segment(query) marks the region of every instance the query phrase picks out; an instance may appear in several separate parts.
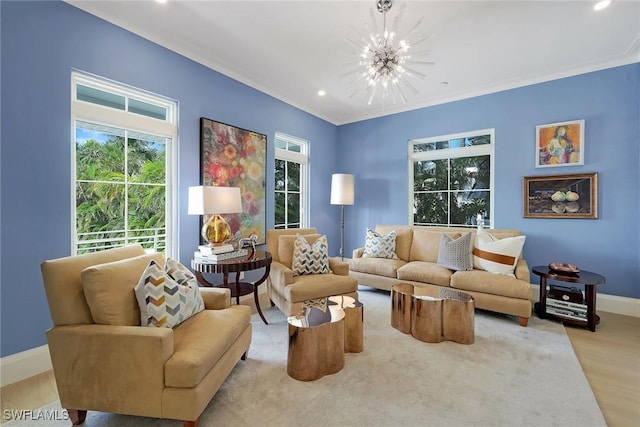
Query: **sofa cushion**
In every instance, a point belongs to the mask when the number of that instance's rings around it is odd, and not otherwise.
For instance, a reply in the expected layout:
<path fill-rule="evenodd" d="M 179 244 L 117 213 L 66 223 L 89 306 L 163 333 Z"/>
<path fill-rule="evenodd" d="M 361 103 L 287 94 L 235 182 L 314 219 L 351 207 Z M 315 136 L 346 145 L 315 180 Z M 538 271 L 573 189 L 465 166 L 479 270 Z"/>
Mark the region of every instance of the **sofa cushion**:
<path fill-rule="evenodd" d="M 200 293 L 196 277 L 187 268 L 177 261 L 169 258 L 166 262 L 163 270 L 153 259 L 142 274 L 134 289 L 140 312 L 140 324 L 143 326 L 172 328 L 204 309 L 204 303 Z"/>
<path fill-rule="evenodd" d="M 456 271 L 468 271 L 473 270 L 473 257 L 472 253 L 473 243 L 473 236 L 471 233 L 467 233 L 458 238 L 454 239 L 445 233 L 442 233 L 441 238 L 438 257 L 437 264 L 449 269 Z"/>
<path fill-rule="evenodd" d="M 413 232 L 413 237 L 409 261 L 425 261 L 435 263 L 437 262 L 440 246 L 440 239 L 443 232 L 439 231 L 434 231 L 415 229 Z M 459 237 L 461 233 L 447 233 L 454 239 Z"/>
<path fill-rule="evenodd" d="M 514 272 L 517 261 L 522 251 L 526 236 L 517 236 L 499 239 L 484 229 L 480 228 L 477 232 L 473 251 L 474 259 L 474 268 L 488 271 L 494 273 L 508 275 L 514 277 Z"/>
<path fill-rule="evenodd" d="M 396 233 L 395 252 L 398 258 L 405 261 L 409 261 L 412 241 L 413 237 L 413 229 L 404 226 L 376 225 L 375 231 L 384 235 L 395 229 Z"/>
<path fill-rule="evenodd" d="M 250 307 L 242 305 L 236 305 L 220 310 L 205 310 L 190 318 L 173 329 L 173 338 L 174 352 L 165 365 L 165 386 L 170 387 L 192 388 L 199 385 L 204 377 L 233 344 L 250 322 L 251 314 Z"/>
<path fill-rule="evenodd" d="M 400 259 L 389 259 L 367 258 L 353 258 L 349 263 L 349 270 L 351 271 L 389 277 L 393 278 L 397 278 L 397 270 L 407 263 Z"/>
<path fill-rule="evenodd" d="M 348 294 L 357 291 L 357 281 L 350 276 L 341 276 L 330 273 L 321 275 L 302 275 L 293 277 L 293 283 L 285 287 L 285 294 L 286 300 L 293 303 L 318 298 L 334 295 Z"/>
<path fill-rule="evenodd" d="M 520 280 L 504 275 L 500 275 L 485 271 L 479 270 L 471 271 L 459 271 L 454 273 L 451 278 L 451 287 L 456 289 L 503 296 L 529 300 L 531 297 L 531 287 L 528 282 Z"/>
<path fill-rule="evenodd" d="M 399 268 L 397 272 L 397 279 L 420 282 L 449 287 L 450 279 L 453 273 L 452 271 L 433 262 L 417 261 L 413 261 Z"/>
<path fill-rule="evenodd" d="M 330 272 L 328 260 L 328 246 L 326 234 L 321 236 L 311 244 L 302 236 L 296 235 L 294 240 L 292 266 L 293 275 L 318 274 L 326 274 Z"/>
<path fill-rule="evenodd" d="M 131 326 L 140 325 L 140 314 L 134 291 L 136 285 L 143 271 L 152 260 L 160 265 L 164 266 L 164 257 L 159 253 L 145 254 L 122 260 L 86 267 L 81 273 L 82 287 L 94 321 L 98 324 Z"/>
<path fill-rule="evenodd" d="M 291 269 L 292 265 L 293 253 L 294 242 L 297 234 L 291 234 L 287 235 L 282 235 L 278 236 L 278 248 L 277 246 L 278 254 L 278 258 L 280 263 L 290 269 Z M 305 238 L 308 243 L 312 243 L 316 241 L 322 235 L 314 233 L 315 234 L 309 234 L 299 235 Z"/>
<path fill-rule="evenodd" d="M 395 252 L 396 238 L 396 230 L 393 230 L 388 233 L 383 235 L 371 229 L 367 229 L 365 241 L 364 250 L 362 257 L 367 258 L 390 258 L 394 259 L 398 258 Z"/>

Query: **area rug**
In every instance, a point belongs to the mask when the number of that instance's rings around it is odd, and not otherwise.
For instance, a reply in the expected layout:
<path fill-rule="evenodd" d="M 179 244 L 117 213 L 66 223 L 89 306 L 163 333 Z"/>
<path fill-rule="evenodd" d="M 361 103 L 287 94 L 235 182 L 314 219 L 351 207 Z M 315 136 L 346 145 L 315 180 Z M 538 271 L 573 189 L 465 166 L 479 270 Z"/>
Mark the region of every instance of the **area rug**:
<path fill-rule="evenodd" d="M 253 337 L 247 361 L 240 361 L 203 413 L 200 424 L 204 427 L 233 426 L 547 426 L 607 426 L 562 325 L 532 317 L 527 328 L 520 327 L 516 318 L 478 310 L 475 319 L 475 344 L 467 345 L 446 342 L 431 344 L 419 341 L 390 327 L 390 293 L 361 287 L 359 294 L 364 306 L 364 352 L 346 355 L 345 366 L 341 371 L 312 382 L 302 382 L 290 378 L 286 372 L 288 336 L 286 317 L 274 307 L 263 310 L 270 324 L 265 326 L 257 315 L 253 315 Z M 180 426 L 180 422 L 93 412 L 89 412 L 85 423 L 87 427 Z M 7 424 L 13 427 L 42 426 L 42 421 L 17 420 Z M 50 426 L 69 426 L 68 420 L 47 421 Z M 60 410 L 59 401 L 41 409 Z"/>

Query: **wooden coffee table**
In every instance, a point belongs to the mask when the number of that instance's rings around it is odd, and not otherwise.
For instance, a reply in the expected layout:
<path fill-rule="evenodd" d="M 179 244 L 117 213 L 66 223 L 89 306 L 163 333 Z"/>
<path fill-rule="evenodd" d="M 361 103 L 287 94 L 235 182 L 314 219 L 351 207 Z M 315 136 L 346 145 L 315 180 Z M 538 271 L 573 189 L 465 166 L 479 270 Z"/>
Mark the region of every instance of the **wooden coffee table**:
<path fill-rule="evenodd" d="M 289 340 L 287 372 L 292 378 L 303 381 L 310 381 L 318 379 L 326 375 L 338 372 L 344 367 L 345 360 L 344 353 L 349 352 L 353 353 L 363 351 L 363 305 L 356 299 L 346 296 L 333 296 L 331 297 L 304 301 L 299 314 L 288 317 Z"/>
<path fill-rule="evenodd" d="M 448 340 L 463 344 L 474 344 L 474 300 L 470 295 L 450 288 L 441 288 L 436 292 L 429 288 L 419 287 L 402 283 L 392 286 L 391 295 L 392 302 L 391 317 L 391 326 L 404 333 L 410 334 L 417 339 L 430 343 L 437 343 Z"/>

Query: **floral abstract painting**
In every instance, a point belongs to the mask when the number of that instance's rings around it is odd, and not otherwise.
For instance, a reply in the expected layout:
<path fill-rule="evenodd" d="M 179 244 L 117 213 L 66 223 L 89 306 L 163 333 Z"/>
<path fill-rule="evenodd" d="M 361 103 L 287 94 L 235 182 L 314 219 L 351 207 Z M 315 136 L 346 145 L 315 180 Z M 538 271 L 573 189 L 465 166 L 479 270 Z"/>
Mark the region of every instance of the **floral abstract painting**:
<path fill-rule="evenodd" d="M 576 120 L 578 121 L 562 122 L 536 126 L 536 167 L 576 166 L 584 164 L 584 120 Z"/>
<path fill-rule="evenodd" d="M 207 185 L 233 187 L 239 187 L 241 191 L 243 210 L 242 214 L 229 214 L 224 216 L 229 224 L 234 239 L 248 237 L 252 234 L 258 235 L 258 244 L 264 244 L 266 240 L 266 176 L 266 135 L 218 122 L 205 118 L 201 118 L 201 185 Z"/>

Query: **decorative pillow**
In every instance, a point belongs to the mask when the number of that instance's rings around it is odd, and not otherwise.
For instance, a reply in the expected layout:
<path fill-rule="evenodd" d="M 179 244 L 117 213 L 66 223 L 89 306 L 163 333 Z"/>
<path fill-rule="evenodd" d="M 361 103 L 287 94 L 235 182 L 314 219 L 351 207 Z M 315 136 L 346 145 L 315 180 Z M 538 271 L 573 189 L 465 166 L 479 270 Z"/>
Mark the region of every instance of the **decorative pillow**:
<path fill-rule="evenodd" d="M 383 236 L 375 231 L 367 228 L 364 250 L 362 257 L 381 258 L 387 258 L 396 259 L 398 258 L 395 252 L 396 230 L 393 230 Z"/>
<path fill-rule="evenodd" d="M 437 264 L 452 270 L 456 270 L 469 271 L 473 270 L 473 257 L 472 253 L 473 245 L 472 233 L 467 233 L 455 239 L 444 232 L 441 237 Z"/>
<path fill-rule="evenodd" d="M 204 309 L 204 303 L 199 291 L 197 280 L 190 270 L 177 261 L 170 258 L 166 261 L 164 271 L 155 261 L 151 261 L 143 273 L 135 289 L 135 294 L 140 310 L 140 324 L 143 326 L 172 328 Z"/>
<path fill-rule="evenodd" d="M 85 268 L 81 273 L 82 287 L 95 324 L 129 326 L 139 325 L 139 310 L 132 291 L 147 265 L 153 260 L 161 264 L 165 261 L 161 253 L 145 254 L 112 262 L 95 265 Z"/>
<path fill-rule="evenodd" d="M 292 267 L 293 275 L 318 274 L 325 274 L 330 272 L 328 261 L 328 246 L 326 234 L 321 236 L 310 245 L 303 236 L 296 234 L 293 249 Z"/>
<path fill-rule="evenodd" d="M 488 271 L 493 273 L 507 275 L 514 277 L 514 271 L 518 258 L 522 251 L 526 236 L 517 236 L 500 239 L 497 239 L 484 229 L 478 229 L 473 252 L 474 258 L 473 262 L 475 268 Z"/>
<path fill-rule="evenodd" d="M 278 259 L 280 263 L 284 265 L 288 268 L 292 268 L 293 252 L 294 242 L 297 234 L 280 235 L 278 238 Z M 322 235 L 318 234 L 300 234 L 307 242 L 311 244 L 317 240 Z"/>

